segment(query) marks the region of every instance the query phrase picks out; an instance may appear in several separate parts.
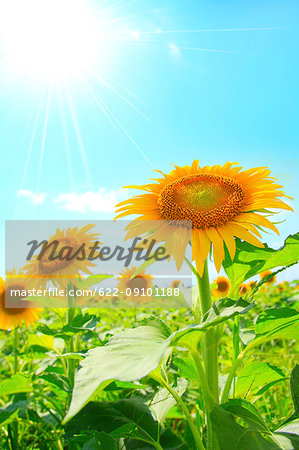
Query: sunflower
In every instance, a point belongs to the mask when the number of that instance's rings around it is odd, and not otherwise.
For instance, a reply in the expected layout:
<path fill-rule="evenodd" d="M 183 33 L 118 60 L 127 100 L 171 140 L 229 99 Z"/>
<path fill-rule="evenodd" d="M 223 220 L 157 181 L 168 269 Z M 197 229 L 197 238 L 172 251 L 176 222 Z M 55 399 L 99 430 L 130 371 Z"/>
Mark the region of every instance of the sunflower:
<path fill-rule="evenodd" d="M 48 281 L 51 281 L 55 286 L 59 285 L 65 287 L 73 280 L 75 284 L 77 279 L 82 274 L 91 274 L 89 268 L 96 265 L 88 260 L 88 249 L 96 242 L 101 243 L 95 239 L 99 235 L 90 233 L 91 228 L 95 225 L 86 225 L 80 229 L 77 227 L 60 230 L 59 228 L 54 235 L 49 238 L 45 252 L 42 254 L 40 259 L 38 259 L 39 255 L 35 255 L 29 263 L 24 267 L 28 276 L 36 278 L 38 280 L 40 287 L 45 288 Z M 55 249 L 55 241 L 59 242 Z M 77 254 L 77 257 L 72 257 Z"/>
<path fill-rule="evenodd" d="M 26 295 L 16 296 L 12 291 L 16 290 L 25 293 L 31 288 L 30 282 L 22 270 L 17 273 L 14 268 L 11 272 L 7 272 L 7 277 L 6 284 L 0 276 L 0 329 L 7 330 L 12 330 L 23 323 L 28 326 L 39 319 L 42 309 L 40 308 L 33 308 L 30 303 L 26 300 L 26 307 L 21 306 L 26 299 Z M 6 307 L 8 301 L 10 306 L 11 307 Z"/>
<path fill-rule="evenodd" d="M 248 293 L 249 291 L 250 293 L 251 288 L 252 287 L 248 284 L 243 283 L 239 285 L 239 293 L 240 295 L 244 295 Z"/>
<path fill-rule="evenodd" d="M 170 288 L 175 289 L 175 288 L 179 288 L 179 287 L 181 284 L 182 283 L 181 280 L 173 280 L 170 285 Z"/>
<path fill-rule="evenodd" d="M 129 300 L 133 300 L 137 303 L 142 303 L 148 301 L 150 296 L 147 295 L 147 289 L 151 288 L 153 284 L 153 277 L 143 271 L 141 272 L 133 278 L 131 278 L 137 270 L 136 266 L 123 270 L 117 278 L 119 282 L 116 288 L 117 288 L 119 293 Z"/>
<path fill-rule="evenodd" d="M 216 285 L 217 283 L 217 288 L 211 291 L 213 296 L 218 298 L 227 296 L 228 293 L 230 288 L 230 282 L 226 277 L 222 276 L 219 276 L 215 281 Z"/>
<path fill-rule="evenodd" d="M 225 246 L 233 260 L 236 248 L 234 236 L 259 247 L 264 247 L 257 237 L 261 237 L 260 230 L 264 227 L 279 233 L 274 224 L 266 217 L 269 213 L 266 208 L 291 210 L 293 209 L 278 197 L 287 197 L 272 177 L 268 168 L 262 167 L 244 170 L 235 163 L 228 162 L 222 165 L 199 167 L 199 161 L 195 160 L 190 166 L 176 167 L 167 175 L 162 173 L 163 178 L 154 179 L 155 183 L 148 184 L 141 186 L 127 186 L 127 188 L 141 189 L 146 192 L 117 204 L 117 219 L 133 214 L 141 215 L 132 221 L 128 227 L 130 237 L 147 232 L 145 221 L 160 221 L 160 225 L 151 236 L 159 241 L 165 241 L 165 246 L 168 252 L 173 255 L 178 267 L 182 264 L 186 248 L 190 238 L 186 221 L 192 221 L 192 237 L 193 259 L 195 260 L 198 272 L 202 276 L 206 259 L 212 247 L 215 266 L 218 273 L 225 258 Z"/>
<path fill-rule="evenodd" d="M 274 284 L 277 278 L 276 275 L 273 275 L 273 276 L 269 278 L 265 284 L 268 285 Z M 259 274 L 261 275 L 259 275 L 261 279 L 262 279 L 267 276 L 269 276 L 273 273 L 272 272 L 268 270 L 269 271 L 265 271 L 261 273 Z"/>

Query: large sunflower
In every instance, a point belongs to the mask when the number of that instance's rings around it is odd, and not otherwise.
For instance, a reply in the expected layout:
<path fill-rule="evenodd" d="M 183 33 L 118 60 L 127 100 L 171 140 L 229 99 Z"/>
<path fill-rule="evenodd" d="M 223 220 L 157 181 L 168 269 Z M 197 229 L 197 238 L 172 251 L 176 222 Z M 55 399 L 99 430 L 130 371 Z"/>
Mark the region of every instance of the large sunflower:
<path fill-rule="evenodd" d="M 162 173 L 163 178 L 155 179 L 156 183 L 128 187 L 142 190 L 146 193 L 131 198 L 122 202 L 117 205 L 118 218 L 133 214 L 141 215 L 129 225 L 130 236 L 146 233 L 146 223 L 141 223 L 140 219 L 148 221 L 164 221 L 152 236 L 159 241 L 164 241 L 168 252 L 172 254 L 178 266 L 182 263 L 189 238 L 188 228 L 183 221 L 192 221 L 192 237 L 193 259 L 195 259 L 198 272 L 202 276 L 205 262 L 212 246 L 215 266 L 219 273 L 224 258 L 224 243 L 227 248 L 232 260 L 235 254 L 235 236 L 258 247 L 264 246 L 256 236 L 261 237 L 259 230 L 267 228 L 279 233 L 274 224 L 266 217 L 269 213 L 266 208 L 292 210 L 290 206 L 283 202 L 279 197 L 287 197 L 272 177 L 268 168 L 262 167 L 244 170 L 235 163 L 228 162 L 222 165 L 199 167 L 199 161 L 195 160 L 190 166 L 176 167 L 168 175 Z M 165 225 L 169 221 L 174 221 L 169 224 L 165 233 Z M 173 232 L 170 234 L 170 225 Z"/>
<path fill-rule="evenodd" d="M 91 274 L 89 268 L 96 265 L 89 261 L 87 257 L 90 246 L 95 242 L 98 234 L 89 232 L 95 225 L 86 225 L 80 229 L 76 227 L 61 230 L 57 229 L 56 233 L 48 239 L 48 246 L 51 245 L 44 253 L 40 260 L 36 254 L 29 263 L 24 268 L 28 277 L 34 277 L 39 283 L 40 287 L 45 288 L 48 281 L 51 281 L 55 286 L 58 285 L 65 287 L 71 282 L 75 283 L 80 274 Z M 54 248 L 54 258 L 65 248 L 65 250 L 62 254 L 62 258 L 55 259 L 49 258 Z M 75 254 L 84 245 L 85 257 L 83 251 L 78 253 L 78 257 L 72 258 L 71 256 Z M 58 241 L 58 245 L 56 249 L 50 244 L 54 241 Z"/>
<path fill-rule="evenodd" d="M 40 308 L 33 308 L 30 303 L 26 301 L 26 307 L 21 307 L 22 301 L 24 305 L 25 296 L 20 297 L 16 297 L 14 293 L 15 289 L 21 292 L 25 292 L 33 287 L 27 282 L 29 281 L 22 271 L 17 274 L 14 268 L 12 271 L 7 273 L 7 279 L 6 284 L 0 276 L 0 329 L 7 330 L 12 330 L 23 323 L 27 326 L 33 323 L 39 319 L 42 309 Z M 10 307 L 6 307 L 6 302 L 8 302 Z"/>

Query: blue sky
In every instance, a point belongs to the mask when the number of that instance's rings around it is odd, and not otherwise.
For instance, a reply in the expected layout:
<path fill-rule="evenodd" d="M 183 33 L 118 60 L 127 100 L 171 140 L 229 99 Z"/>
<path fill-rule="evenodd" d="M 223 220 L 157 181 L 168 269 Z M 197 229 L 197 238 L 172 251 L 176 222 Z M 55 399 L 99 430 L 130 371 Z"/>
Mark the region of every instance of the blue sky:
<path fill-rule="evenodd" d="M 283 214 L 278 217 L 288 219 L 280 226 L 281 238 L 264 236 L 270 244 L 279 246 L 287 235 L 298 231 L 299 187 L 296 179 L 299 166 L 298 147 L 298 81 L 299 3 L 294 1 L 249 1 L 148 0 L 113 2 L 89 0 L 89 8 L 94 9 L 98 27 L 103 27 L 106 37 L 103 45 L 95 46 L 93 63 L 83 73 L 68 77 L 66 81 L 47 79 L 6 64 L 5 44 L 0 44 L 0 143 L 2 162 L 2 185 L 1 232 L 3 249 L 5 219 L 107 219 L 113 217 L 112 204 L 127 196 L 119 190 L 126 184 L 144 184 L 152 175 L 152 168 L 169 172 L 170 164 L 189 164 L 197 157 L 203 165 L 237 161 L 244 167 L 269 166 L 288 194 L 294 197 L 295 214 Z"/>

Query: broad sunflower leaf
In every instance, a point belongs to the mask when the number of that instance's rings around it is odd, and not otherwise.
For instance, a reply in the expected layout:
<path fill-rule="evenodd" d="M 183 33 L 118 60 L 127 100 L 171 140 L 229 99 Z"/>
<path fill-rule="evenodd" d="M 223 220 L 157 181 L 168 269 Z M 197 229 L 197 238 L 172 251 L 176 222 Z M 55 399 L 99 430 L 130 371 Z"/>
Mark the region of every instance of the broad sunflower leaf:
<path fill-rule="evenodd" d="M 84 360 L 80 363 L 81 367 L 76 375 L 71 405 L 63 422 L 66 422 L 79 412 L 97 389 L 102 389 L 114 380 L 123 381 L 135 381 L 147 375 L 159 366 L 164 357 L 169 346 L 183 344 L 182 338 L 188 335 L 188 344 L 192 343 L 193 336 L 197 340 L 198 335 L 236 315 L 247 311 L 252 306 L 247 302 L 241 299 L 237 301 L 230 299 L 221 299 L 212 309 L 203 324 L 192 325 L 171 334 L 169 329 L 160 319 L 150 318 L 143 323 L 150 324 L 126 330 L 113 336 L 105 346 L 92 349 L 87 352 Z"/>
<path fill-rule="evenodd" d="M 159 366 L 169 345 L 169 336 L 163 327 L 141 326 L 136 328 L 126 330 L 112 337 L 106 345 L 101 347 L 95 348 L 88 351 L 85 358 L 81 363 L 81 367 L 77 373 L 75 379 L 75 384 L 70 408 L 64 420 L 66 422 L 76 414 L 88 401 L 96 389 L 106 387 L 112 380 L 127 381 L 134 381 L 144 377 Z"/>
<path fill-rule="evenodd" d="M 183 449 L 183 443 L 169 431 L 161 429 L 160 425 L 153 417 L 148 407 L 144 404 L 140 398 L 133 398 L 110 402 L 89 402 L 79 414 L 66 425 L 66 435 L 70 436 L 90 430 L 95 430 L 101 433 L 104 432 L 109 435 L 111 439 L 125 439 L 125 448 L 130 449 L 153 448 L 160 439 L 160 444 L 163 449 L 172 449 L 179 448 Z M 170 441 L 172 446 L 168 445 Z"/>
<path fill-rule="evenodd" d="M 157 392 L 153 398 L 148 404 L 150 410 L 152 414 L 158 422 L 162 424 L 165 419 L 168 412 L 176 403 L 175 399 L 169 392 L 169 391 L 164 388 L 160 388 Z M 184 378 L 179 378 L 177 381 L 177 385 L 174 389 L 181 398 L 187 387 L 188 383 Z"/>
<path fill-rule="evenodd" d="M 296 419 L 292 421 L 285 424 L 276 430 L 274 434 L 275 438 L 277 439 L 281 446 L 284 450 L 291 450 L 298 449 L 299 447 L 299 419 Z"/>
<path fill-rule="evenodd" d="M 9 395 L 19 393 L 32 392 L 32 388 L 31 379 L 25 376 L 20 374 L 18 374 L 11 376 L 11 377 L 0 382 L 0 396 Z"/>
<path fill-rule="evenodd" d="M 241 283 L 262 272 L 268 270 L 283 266 L 289 266 L 298 262 L 299 258 L 299 233 L 288 236 L 283 245 L 280 249 L 276 250 L 268 247 L 266 243 L 264 248 L 259 248 L 247 242 L 236 239 L 236 252 L 233 262 L 231 259 L 227 251 L 223 267 L 231 283 L 232 292 L 234 292 Z"/>
<path fill-rule="evenodd" d="M 222 408 L 230 412 L 234 415 L 239 417 L 250 426 L 255 429 L 260 431 L 269 432 L 269 430 L 257 408 L 249 402 L 243 399 L 239 398 L 230 399 L 225 403 L 221 405 Z"/>
<path fill-rule="evenodd" d="M 299 339 L 299 312 L 294 309 L 288 308 L 270 308 L 261 313 L 258 317 L 255 328 L 255 333 L 257 338 L 262 337 L 266 340 L 271 339 Z"/>
<path fill-rule="evenodd" d="M 272 382 L 285 379 L 283 372 L 278 368 L 266 363 L 260 361 L 256 361 L 245 365 L 241 371 L 237 379 L 235 391 L 236 396 L 242 397 L 246 397 L 250 391 L 253 395 L 258 395 L 261 388 Z"/>
<path fill-rule="evenodd" d="M 218 439 L 221 450 L 276 450 L 282 448 L 274 442 L 266 439 L 262 433 L 255 428 L 246 428 L 238 424 L 235 420 L 234 416 L 230 411 L 226 411 L 222 406 L 215 405 L 210 415 L 210 419 L 215 433 Z"/>

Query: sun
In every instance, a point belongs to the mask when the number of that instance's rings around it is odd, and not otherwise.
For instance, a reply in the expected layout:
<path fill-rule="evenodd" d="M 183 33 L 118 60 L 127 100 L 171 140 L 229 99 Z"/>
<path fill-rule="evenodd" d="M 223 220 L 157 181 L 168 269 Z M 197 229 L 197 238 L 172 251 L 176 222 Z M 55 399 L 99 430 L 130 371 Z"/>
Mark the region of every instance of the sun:
<path fill-rule="evenodd" d="M 6 65 L 20 74 L 27 75 L 35 78 L 61 80 L 69 76 L 78 75 L 91 68 L 97 53 L 99 53 L 101 45 L 100 32 L 90 0 L 0 0 L 0 36 Z"/>

